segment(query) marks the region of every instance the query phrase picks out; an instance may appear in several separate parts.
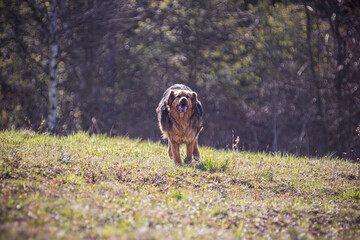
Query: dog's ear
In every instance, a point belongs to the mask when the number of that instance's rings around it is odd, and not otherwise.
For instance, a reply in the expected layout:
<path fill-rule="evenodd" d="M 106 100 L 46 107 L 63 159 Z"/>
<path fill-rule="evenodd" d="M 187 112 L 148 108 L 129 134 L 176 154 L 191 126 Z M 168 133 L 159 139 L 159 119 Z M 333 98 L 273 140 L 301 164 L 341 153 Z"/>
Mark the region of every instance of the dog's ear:
<path fill-rule="evenodd" d="M 194 91 L 191 96 L 192 106 L 194 107 L 196 105 L 197 101 L 197 95 Z"/>
<path fill-rule="evenodd" d="M 168 100 L 167 103 L 170 107 L 175 98 L 175 93 L 174 92 L 176 91 L 172 90 L 171 90 L 169 94 Z"/>
<path fill-rule="evenodd" d="M 172 128 L 172 122 L 170 118 L 170 114 L 168 110 L 168 107 L 166 101 L 162 101 L 159 105 L 156 110 L 159 123 L 161 125 L 161 129 L 164 131 L 166 131 Z"/>
<path fill-rule="evenodd" d="M 162 126 L 162 128 L 165 132 L 166 131 L 172 128 L 172 122 L 170 118 L 170 114 L 167 107 L 161 112 L 161 118 L 160 122 Z"/>
<path fill-rule="evenodd" d="M 200 101 L 196 99 L 196 103 L 194 109 L 193 115 L 192 115 L 190 120 L 192 121 L 192 128 L 197 129 L 199 132 L 202 128 L 202 118 L 204 113 L 201 102 Z M 197 97 L 196 92 L 194 96 Z"/>

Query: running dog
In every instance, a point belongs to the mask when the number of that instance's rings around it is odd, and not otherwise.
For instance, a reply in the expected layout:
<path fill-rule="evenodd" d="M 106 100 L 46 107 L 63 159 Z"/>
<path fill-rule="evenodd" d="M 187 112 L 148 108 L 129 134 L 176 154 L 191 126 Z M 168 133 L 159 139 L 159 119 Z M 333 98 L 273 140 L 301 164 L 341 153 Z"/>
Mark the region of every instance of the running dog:
<path fill-rule="evenodd" d="M 197 93 L 193 91 L 187 86 L 180 84 L 175 84 L 166 90 L 156 110 L 160 129 L 164 139 L 168 139 L 168 151 L 169 157 L 174 159 L 175 164 L 181 164 L 182 162 L 180 156 L 179 148 L 180 144 L 186 144 L 187 154 L 186 153 L 185 163 L 190 163 L 193 157 L 197 162 L 200 158 L 200 154 L 198 148 L 198 137 L 203 128 L 202 124 L 203 110 L 201 102 L 197 99 Z"/>

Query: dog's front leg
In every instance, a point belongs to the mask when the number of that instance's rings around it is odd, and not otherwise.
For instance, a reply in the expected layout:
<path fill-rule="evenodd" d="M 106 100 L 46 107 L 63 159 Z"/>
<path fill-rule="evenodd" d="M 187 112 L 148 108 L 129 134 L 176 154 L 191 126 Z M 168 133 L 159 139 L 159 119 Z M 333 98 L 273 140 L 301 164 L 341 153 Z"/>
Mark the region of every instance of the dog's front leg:
<path fill-rule="evenodd" d="M 171 142 L 171 145 L 172 155 L 174 159 L 175 164 L 181 164 L 181 160 L 180 156 L 179 147 L 181 145 L 177 144 L 179 143 Z"/>
<path fill-rule="evenodd" d="M 193 154 L 194 145 L 194 141 L 191 142 L 186 144 L 187 152 L 187 156 L 185 160 L 186 163 L 191 163 Z"/>
<path fill-rule="evenodd" d="M 172 149 L 170 139 L 168 142 L 168 153 L 170 158 L 172 159 L 173 157 Z"/>

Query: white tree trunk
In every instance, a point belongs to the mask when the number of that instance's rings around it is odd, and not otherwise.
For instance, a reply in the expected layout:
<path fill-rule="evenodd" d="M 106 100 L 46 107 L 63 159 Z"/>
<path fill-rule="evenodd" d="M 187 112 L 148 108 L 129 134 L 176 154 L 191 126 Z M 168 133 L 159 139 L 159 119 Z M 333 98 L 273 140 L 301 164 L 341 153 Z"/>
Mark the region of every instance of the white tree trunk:
<path fill-rule="evenodd" d="M 272 123 L 273 141 L 273 151 L 274 153 L 277 152 L 278 148 L 278 135 L 277 122 L 277 118 L 278 116 L 276 103 L 277 102 L 273 101 L 272 112 Z"/>
<path fill-rule="evenodd" d="M 54 132 L 56 127 L 57 119 L 57 100 L 58 70 L 58 59 L 59 51 L 56 26 L 57 22 L 57 13 L 56 15 L 57 5 L 56 0 L 50 0 L 49 18 L 50 22 L 49 29 L 49 72 L 50 78 L 48 87 L 49 99 L 48 125 L 49 131 Z"/>

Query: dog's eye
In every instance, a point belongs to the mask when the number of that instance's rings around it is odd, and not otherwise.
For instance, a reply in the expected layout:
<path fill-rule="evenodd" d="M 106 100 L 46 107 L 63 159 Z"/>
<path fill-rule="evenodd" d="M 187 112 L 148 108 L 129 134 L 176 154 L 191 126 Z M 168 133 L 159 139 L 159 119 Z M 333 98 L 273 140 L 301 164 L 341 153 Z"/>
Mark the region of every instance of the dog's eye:
<path fill-rule="evenodd" d="M 177 98 L 181 98 L 181 96 L 179 95 L 177 96 L 175 97 Z"/>

